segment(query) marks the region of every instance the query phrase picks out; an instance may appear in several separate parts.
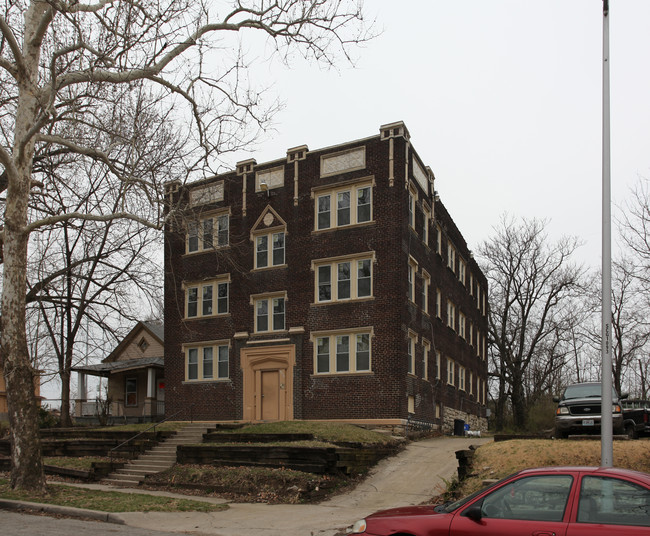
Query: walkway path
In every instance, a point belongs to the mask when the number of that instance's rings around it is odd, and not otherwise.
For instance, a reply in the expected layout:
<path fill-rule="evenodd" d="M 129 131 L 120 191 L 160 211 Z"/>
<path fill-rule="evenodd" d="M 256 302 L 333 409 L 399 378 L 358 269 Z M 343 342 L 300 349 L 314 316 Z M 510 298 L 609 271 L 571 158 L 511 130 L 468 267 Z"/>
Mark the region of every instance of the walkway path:
<path fill-rule="evenodd" d="M 127 513 L 119 514 L 126 524 L 136 527 L 202 535 L 233 536 L 332 536 L 342 533 L 357 520 L 377 510 L 397 506 L 417 504 L 425 502 L 445 489 L 445 481 L 451 480 L 456 473 L 457 465 L 455 451 L 484 443 L 491 440 L 478 438 L 435 438 L 410 443 L 399 455 L 384 460 L 375 467 L 365 481 L 351 492 L 338 496 L 317 505 L 276 505 L 231 503 L 228 511 L 211 513 L 158 513 Z"/>

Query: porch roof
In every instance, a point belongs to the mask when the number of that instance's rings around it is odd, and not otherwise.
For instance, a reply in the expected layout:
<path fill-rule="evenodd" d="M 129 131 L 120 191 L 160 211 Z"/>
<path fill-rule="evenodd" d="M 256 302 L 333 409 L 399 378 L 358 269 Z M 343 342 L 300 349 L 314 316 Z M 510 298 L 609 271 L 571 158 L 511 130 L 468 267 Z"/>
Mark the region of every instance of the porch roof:
<path fill-rule="evenodd" d="M 151 357 L 149 358 L 141 358 L 123 361 L 118 361 L 108 362 L 90 365 L 71 367 L 72 371 L 85 373 L 90 375 L 107 377 L 115 373 L 146 368 L 164 368 L 164 357 Z"/>

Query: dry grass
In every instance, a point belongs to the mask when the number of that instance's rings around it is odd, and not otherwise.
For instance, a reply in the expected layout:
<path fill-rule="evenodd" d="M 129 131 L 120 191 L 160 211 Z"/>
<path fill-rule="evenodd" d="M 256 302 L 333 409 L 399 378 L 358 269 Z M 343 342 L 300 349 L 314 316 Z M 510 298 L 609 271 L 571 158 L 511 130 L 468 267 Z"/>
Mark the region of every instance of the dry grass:
<path fill-rule="evenodd" d="M 476 452 L 473 463 L 472 472 L 473 476 L 467 479 L 459 488 L 459 494 L 464 495 L 479 489 L 484 479 L 500 479 L 519 470 L 532 467 L 557 466 L 600 466 L 601 444 L 598 440 L 513 440 L 487 444 L 480 447 Z M 650 438 L 632 441 L 618 441 L 614 443 L 614 466 L 650 473 Z"/>

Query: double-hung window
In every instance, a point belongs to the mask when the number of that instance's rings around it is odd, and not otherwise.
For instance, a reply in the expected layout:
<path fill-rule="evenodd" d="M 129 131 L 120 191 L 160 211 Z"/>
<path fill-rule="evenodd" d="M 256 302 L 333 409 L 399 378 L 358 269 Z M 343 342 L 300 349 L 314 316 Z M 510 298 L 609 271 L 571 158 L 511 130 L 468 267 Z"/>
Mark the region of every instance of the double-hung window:
<path fill-rule="evenodd" d="M 216 247 L 224 247 L 229 245 L 229 213 L 206 217 L 199 219 L 201 220 L 189 222 L 187 227 L 186 248 L 187 253 L 193 253 L 210 250 Z"/>
<path fill-rule="evenodd" d="M 323 230 L 365 223 L 372 221 L 372 186 L 369 182 L 336 188 L 326 191 L 320 190 L 314 194 L 315 200 L 315 230 Z"/>
<path fill-rule="evenodd" d="M 417 340 L 417 336 L 414 332 L 409 332 L 408 338 L 407 357 L 407 372 L 410 374 L 415 374 L 415 348 Z"/>
<path fill-rule="evenodd" d="M 361 256 L 348 256 L 332 259 L 324 259 L 311 262 L 315 275 L 315 299 L 317 303 L 362 299 L 371 297 L 373 292 L 372 279 L 372 270 L 374 255 L 365 254 Z"/>
<path fill-rule="evenodd" d="M 456 306 L 452 301 L 448 300 L 447 303 L 447 324 L 451 329 L 456 330 L 456 323 L 455 319 L 456 311 Z"/>
<path fill-rule="evenodd" d="M 285 320 L 285 305 L 286 297 L 284 293 L 280 295 L 254 297 L 255 319 L 255 332 L 260 333 L 266 332 L 283 331 L 286 329 Z"/>
<path fill-rule="evenodd" d="M 209 281 L 198 283 L 184 283 L 186 297 L 185 318 L 198 318 L 226 314 L 229 312 L 229 276 L 222 276 L 216 280 Z"/>
<path fill-rule="evenodd" d="M 186 362 L 186 370 L 185 377 L 186 381 L 206 381 L 227 379 L 229 376 L 229 345 L 227 341 L 206 344 L 200 343 L 196 345 L 184 347 L 185 358 Z"/>
<path fill-rule="evenodd" d="M 455 385 L 455 375 L 454 371 L 455 367 L 455 362 L 451 359 L 447 358 L 447 383 L 450 385 Z"/>
<path fill-rule="evenodd" d="M 315 354 L 314 370 L 316 374 L 344 374 L 362 372 L 369 372 L 371 368 L 371 330 L 363 329 L 358 332 L 351 330 L 343 332 L 316 333 L 311 336 L 314 342 Z"/>
<path fill-rule="evenodd" d="M 264 268 L 276 266 L 281 266 L 285 264 L 285 235 L 284 231 L 280 231 L 267 234 L 259 235 L 255 237 L 255 268 Z"/>

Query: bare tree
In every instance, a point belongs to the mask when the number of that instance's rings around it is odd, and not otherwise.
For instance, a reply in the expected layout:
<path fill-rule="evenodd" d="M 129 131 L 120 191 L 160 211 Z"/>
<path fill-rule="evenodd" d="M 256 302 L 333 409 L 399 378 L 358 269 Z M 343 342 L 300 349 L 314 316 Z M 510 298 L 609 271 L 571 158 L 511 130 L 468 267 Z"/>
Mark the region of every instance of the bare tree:
<path fill-rule="evenodd" d="M 635 365 L 638 361 L 642 363 L 648 361 L 646 349 L 650 340 L 650 323 L 647 318 L 648 304 L 648 296 L 643 292 L 644 278 L 638 276 L 643 270 L 629 258 L 622 258 L 614 261 L 612 267 L 612 364 L 613 384 L 619 394 L 629 389 L 635 372 Z M 589 297 L 593 313 L 591 323 L 587 326 L 585 337 L 591 347 L 591 352 L 599 366 L 601 347 L 601 305 L 600 286 L 593 286 Z"/>
<path fill-rule="evenodd" d="M 187 177 L 212 168 L 220 151 L 246 144 L 250 139 L 248 125 L 267 126 L 269 117 L 258 92 L 246 88 L 242 74 L 245 65 L 236 39 L 246 39 L 246 30 L 256 30 L 266 36 L 283 59 L 294 51 L 330 65 L 340 53 L 348 57 L 348 47 L 367 38 L 360 2 L 321 0 L 270 0 L 219 2 L 196 0 L 97 0 L 86 4 L 73 0 L 18 0 L 4 4 L 0 18 L 0 69 L 1 137 L 0 158 L 7 184 L 3 234 L 2 361 L 7 387 L 12 451 L 11 486 L 43 492 L 45 487 L 37 425 L 37 409 L 33 393 L 34 371 L 29 357 L 26 333 L 27 259 L 30 234 L 47 225 L 80 219 L 103 222 L 124 218 L 160 228 L 163 211 L 160 204 L 156 219 L 140 216 L 143 203 L 159 203 L 165 176 L 131 176 L 129 163 L 114 157 L 115 149 L 131 142 L 123 136 L 121 116 L 110 122 L 105 112 L 112 102 L 131 99 L 133 92 L 148 92 L 158 107 L 165 101 L 170 120 L 186 124 L 175 131 L 190 145 L 186 155 L 178 163 Z M 44 146 L 53 154 L 69 155 L 69 159 L 90 161 L 105 168 L 124 201 L 113 214 L 69 212 L 31 220 L 30 203 L 35 188 L 47 191 L 53 178 L 45 172 L 35 180 L 35 158 Z"/>
<path fill-rule="evenodd" d="M 528 396 L 544 388 L 545 374 L 553 374 L 562 366 L 570 350 L 568 332 L 574 321 L 571 314 L 571 300 L 578 296 L 581 287 L 582 269 L 571 263 L 571 256 L 579 245 L 575 238 L 563 238 L 553 245 L 548 243 L 544 221 L 523 219 L 518 223 L 504 215 L 493 236 L 479 247 L 482 267 L 488 279 L 490 292 L 489 337 L 496 367 L 493 372 L 499 384 L 497 411 L 503 411 L 506 405 L 506 396 L 510 399 L 515 427 L 521 429 L 526 427 Z"/>

